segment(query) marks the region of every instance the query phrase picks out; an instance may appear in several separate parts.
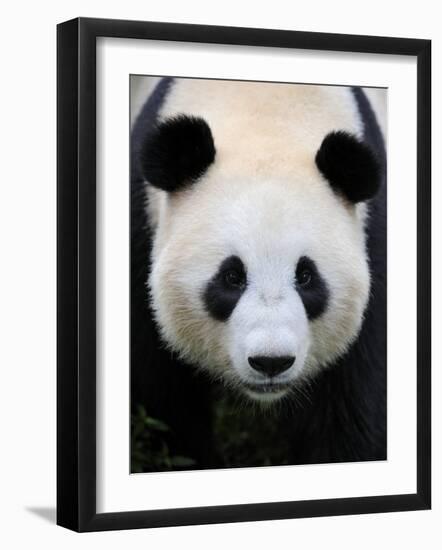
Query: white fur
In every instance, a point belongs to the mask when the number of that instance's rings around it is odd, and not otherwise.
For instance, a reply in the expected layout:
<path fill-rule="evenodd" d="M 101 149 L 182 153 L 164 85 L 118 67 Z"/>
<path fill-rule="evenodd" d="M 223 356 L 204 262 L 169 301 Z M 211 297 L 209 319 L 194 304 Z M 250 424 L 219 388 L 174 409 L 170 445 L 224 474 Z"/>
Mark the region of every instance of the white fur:
<path fill-rule="evenodd" d="M 280 375 L 278 382 L 289 383 L 310 376 L 345 352 L 358 334 L 369 294 L 369 275 L 365 247 L 364 227 L 365 209 L 348 204 L 333 192 L 316 167 L 314 157 L 324 137 L 329 131 L 341 129 L 361 135 L 361 123 L 350 89 L 332 87 L 192 80 L 178 80 L 174 86 L 161 113 L 162 119 L 180 113 L 203 116 L 212 130 L 217 152 L 215 161 L 201 181 L 185 190 L 171 195 L 150 188 L 150 214 L 155 230 L 152 271 L 149 283 L 154 311 L 164 339 L 181 356 L 229 384 L 264 383 L 265 379 L 249 366 L 247 358 L 252 355 L 294 355 L 297 359 L 292 367 Z M 247 268 L 248 287 L 227 322 L 212 320 L 204 306 L 202 292 L 224 259 L 231 255 L 239 256 Z M 330 291 L 329 304 L 323 315 L 309 323 L 301 300 L 294 288 L 294 275 L 298 259 L 305 254 L 314 260 Z M 284 391 L 271 393 L 270 399 L 280 397 Z M 246 390 L 247 395 L 258 398 L 258 394 Z"/>

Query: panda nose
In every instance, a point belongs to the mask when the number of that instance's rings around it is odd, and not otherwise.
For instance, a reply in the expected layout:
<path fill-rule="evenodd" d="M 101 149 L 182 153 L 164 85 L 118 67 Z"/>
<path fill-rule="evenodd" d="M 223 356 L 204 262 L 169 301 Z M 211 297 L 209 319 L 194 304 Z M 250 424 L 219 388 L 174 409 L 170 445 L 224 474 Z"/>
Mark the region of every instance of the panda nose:
<path fill-rule="evenodd" d="M 248 361 L 251 367 L 255 370 L 270 377 L 278 375 L 287 370 L 292 366 L 295 360 L 295 356 L 254 356 L 252 357 L 248 357 Z"/>

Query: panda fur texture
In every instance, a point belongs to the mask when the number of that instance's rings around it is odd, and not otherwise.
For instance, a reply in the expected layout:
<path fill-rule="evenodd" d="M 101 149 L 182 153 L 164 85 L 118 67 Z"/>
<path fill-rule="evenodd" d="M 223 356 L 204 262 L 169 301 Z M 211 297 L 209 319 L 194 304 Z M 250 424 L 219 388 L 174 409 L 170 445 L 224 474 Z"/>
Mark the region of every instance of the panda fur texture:
<path fill-rule="evenodd" d="M 213 442 L 213 393 L 220 390 L 245 396 L 239 414 L 274 415 L 274 439 L 283 441 L 288 449 L 287 464 L 299 464 L 386 459 L 386 156 L 383 136 L 371 106 L 362 88 L 350 88 L 162 78 L 148 98 L 134 124 L 131 139 L 131 398 L 133 408 L 142 403 L 150 414 L 171 426 L 170 444 L 174 453 L 194 458 L 197 469 L 221 466 Z M 248 281 L 248 268 L 254 264 L 257 281 Z M 268 391 L 262 380 L 283 380 Z M 299 406 L 293 387 L 306 397 Z M 290 276 L 295 282 L 295 291 L 287 289 Z M 240 249 L 250 261 L 244 264 Z M 277 356 L 279 363 L 267 359 Z"/>

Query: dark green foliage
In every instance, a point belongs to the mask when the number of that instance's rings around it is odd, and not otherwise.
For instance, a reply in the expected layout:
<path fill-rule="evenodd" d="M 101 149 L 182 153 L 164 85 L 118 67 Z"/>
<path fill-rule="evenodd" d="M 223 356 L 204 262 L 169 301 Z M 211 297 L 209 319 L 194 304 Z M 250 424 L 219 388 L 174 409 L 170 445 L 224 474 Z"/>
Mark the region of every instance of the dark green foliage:
<path fill-rule="evenodd" d="M 261 408 L 249 401 L 240 401 L 230 397 L 223 397 L 216 403 L 214 428 L 215 434 L 215 442 L 220 462 L 220 467 L 249 467 L 279 465 L 288 464 L 289 451 L 287 443 L 289 438 L 281 437 L 281 431 L 278 427 L 278 412 L 271 408 Z"/>
<path fill-rule="evenodd" d="M 132 414 L 131 424 L 131 472 L 136 473 L 152 471 L 162 471 L 180 469 L 193 466 L 196 463 L 190 458 L 171 454 L 167 440 L 167 434 L 170 430 L 168 426 L 160 420 L 151 417 L 147 415 L 144 407 L 138 405 L 136 413 Z"/>
<path fill-rule="evenodd" d="M 214 403 L 214 436 L 217 458 L 216 467 L 224 468 L 281 465 L 288 464 L 289 451 L 287 442 L 290 438 L 281 436 L 281 432 L 278 428 L 278 413 L 271 409 L 261 409 L 249 402 L 245 402 L 222 396 Z M 144 408 L 139 406 L 136 413 L 132 415 L 132 434 L 131 469 L 132 473 L 155 471 L 163 471 L 202 468 L 208 465 L 199 465 L 190 457 L 176 456 L 168 443 L 168 437 L 171 432 L 168 426 L 160 420 L 148 416 Z"/>

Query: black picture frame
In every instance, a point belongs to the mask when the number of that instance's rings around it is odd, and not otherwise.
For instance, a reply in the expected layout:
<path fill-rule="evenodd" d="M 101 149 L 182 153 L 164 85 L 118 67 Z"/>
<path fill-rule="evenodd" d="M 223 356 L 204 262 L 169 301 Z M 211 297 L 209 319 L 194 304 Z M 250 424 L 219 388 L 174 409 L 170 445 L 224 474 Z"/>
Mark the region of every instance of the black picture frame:
<path fill-rule="evenodd" d="M 57 253 L 57 313 L 58 317 L 57 356 L 57 524 L 76 531 L 91 531 L 311 517 L 430 509 L 431 503 L 431 343 L 430 339 L 431 307 L 431 234 L 431 174 L 431 41 L 427 40 L 196 25 L 81 18 L 61 23 L 57 29 L 57 130 L 58 230 Z M 417 372 L 417 492 L 413 494 L 235 505 L 109 513 L 96 513 L 96 251 L 96 58 L 96 37 L 110 37 L 220 44 L 293 48 L 342 52 L 392 54 L 417 57 L 417 67 Z"/>

